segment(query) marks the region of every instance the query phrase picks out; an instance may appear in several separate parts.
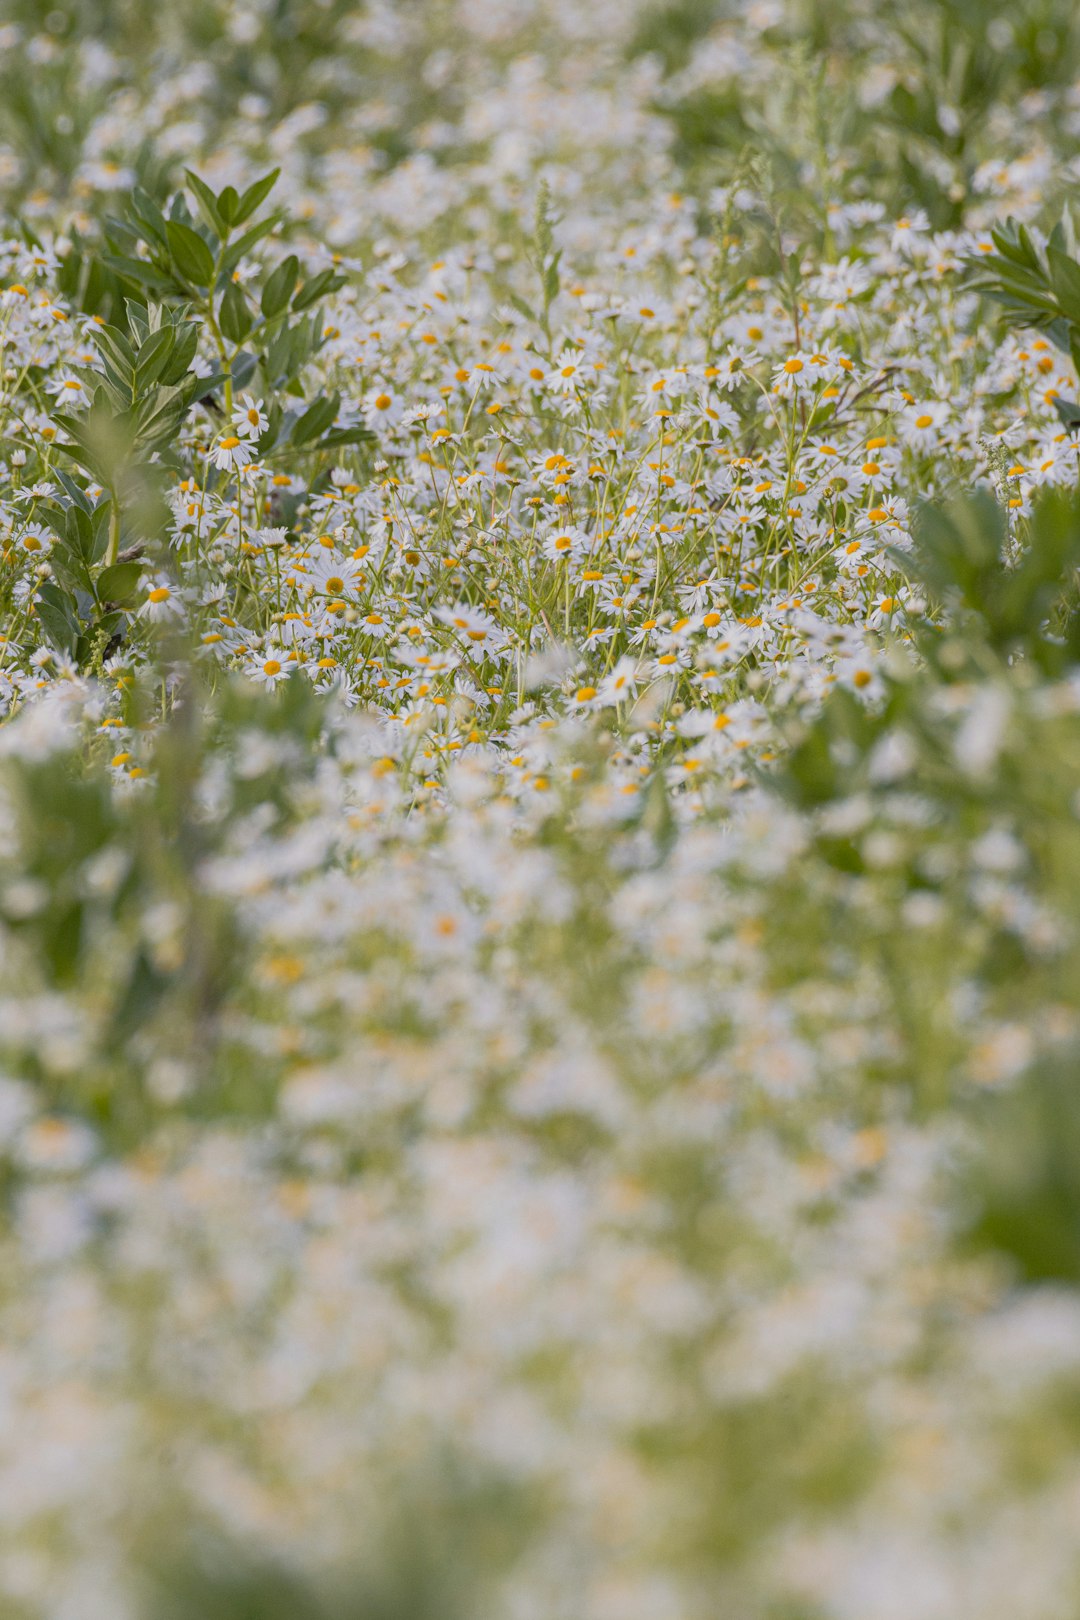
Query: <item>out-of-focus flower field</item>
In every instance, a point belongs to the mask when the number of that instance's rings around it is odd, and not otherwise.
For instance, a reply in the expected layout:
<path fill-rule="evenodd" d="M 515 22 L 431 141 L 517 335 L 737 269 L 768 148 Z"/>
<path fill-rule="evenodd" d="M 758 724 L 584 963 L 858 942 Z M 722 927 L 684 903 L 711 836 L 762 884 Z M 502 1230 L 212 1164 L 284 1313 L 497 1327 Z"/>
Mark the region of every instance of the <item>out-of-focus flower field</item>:
<path fill-rule="evenodd" d="M 1070 1620 L 1080 1609 L 1080 219 L 1080 22 L 1069 0 L 485 0 L 5 0 L 0 35 L 0 1616 L 21 1620 Z"/>

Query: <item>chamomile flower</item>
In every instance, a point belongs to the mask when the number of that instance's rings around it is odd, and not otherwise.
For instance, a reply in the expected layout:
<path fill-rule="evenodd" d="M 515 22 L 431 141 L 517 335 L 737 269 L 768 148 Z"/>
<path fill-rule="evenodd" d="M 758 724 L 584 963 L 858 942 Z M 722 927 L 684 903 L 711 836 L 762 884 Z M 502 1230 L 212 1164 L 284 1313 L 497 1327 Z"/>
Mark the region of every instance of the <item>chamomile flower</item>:
<path fill-rule="evenodd" d="M 268 430 L 269 420 L 262 401 L 256 401 L 250 393 L 243 393 L 234 411 L 232 419 L 234 431 L 242 440 L 257 441 Z"/>
<path fill-rule="evenodd" d="M 146 593 L 138 611 L 140 616 L 153 623 L 158 623 L 185 618 L 185 609 L 173 583 L 163 576 L 159 576 L 146 584 Z"/>
<path fill-rule="evenodd" d="M 271 688 L 275 687 L 288 678 L 293 667 L 287 660 L 283 652 L 277 649 L 267 649 L 244 666 L 244 672 L 252 681 Z"/>
<path fill-rule="evenodd" d="M 590 548 L 589 537 L 577 528 L 567 527 L 547 535 L 541 543 L 541 554 L 552 562 L 569 563 L 579 563 L 587 554 Z"/>
<path fill-rule="evenodd" d="M 245 468 L 253 461 L 255 453 L 250 440 L 234 432 L 223 436 L 215 442 L 212 452 L 212 458 L 218 470 L 229 471 Z"/>
<path fill-rule="evenodd" d="M 462 639 L 476 647 L 494 648 L 502 639 L 497 623 L 490 615 L 467 604 L 459 603 L 449 608 L 437 610 L 436 617 Z"/>
<path fill-rule="evenodd" d="M 307 577 L 313 591 L 317 594 L 333 598 L 358 596 L 368 578 L 362 561 L 351 557 L 344 557 L 331 552 L 313 557 Z"/>

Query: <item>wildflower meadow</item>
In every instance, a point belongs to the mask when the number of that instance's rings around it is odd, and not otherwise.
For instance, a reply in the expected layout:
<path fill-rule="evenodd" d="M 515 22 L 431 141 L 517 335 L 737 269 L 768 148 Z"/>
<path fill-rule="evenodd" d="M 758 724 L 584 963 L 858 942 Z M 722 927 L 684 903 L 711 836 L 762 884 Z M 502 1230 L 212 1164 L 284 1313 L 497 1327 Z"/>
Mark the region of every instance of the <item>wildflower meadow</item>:
<path fill-rule="evenodd" d="M 1080 1590 L 1080 18 L 1069 0 L 9 0 L 0 9 L 0 1617 L 4 1620 L 1077 1620 Z"/>

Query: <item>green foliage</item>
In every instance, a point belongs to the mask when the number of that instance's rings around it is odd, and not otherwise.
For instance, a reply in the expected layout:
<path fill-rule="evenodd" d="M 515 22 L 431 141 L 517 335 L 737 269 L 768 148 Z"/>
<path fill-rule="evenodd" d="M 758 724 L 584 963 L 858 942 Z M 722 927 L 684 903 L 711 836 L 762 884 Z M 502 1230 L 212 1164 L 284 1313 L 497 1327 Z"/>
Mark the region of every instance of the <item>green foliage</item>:
<path fill-rule="evenodd" d="M 173 197 L 167 218 L 144 190 L 135 187 L 127 217 L 108 222 L 108 249 L 95 260 L 81 253 L 72 291 L 81 291 L 90 307 L 102 300 L 111 276 L 123 299 L 119 325 L 97 318 L 91 329 L 99 364 L 78 368 L 88 410 L 53 412 L 65 436 L 56 442 L 61 454 L 106 492 L 96 501 L 61 474 L 65 495 L 42 511 L 61 543 L 56 578 L 40 591 L 40 620 L 53 644 L 85 667 L 124 634 L 122 608 L 130 601 L 142 573 L 139 557 L 167 520 L 162 498 L 162 474 L 180 467 L 174 448 L 194 406 L 205 401 L 219 410 L 214 392 L 223 390 L 226 411 L 232 408 L 234 387 L 262 384 L 269 424 L 255 446 L 260 455 L 284 448 L 314 456 L 373 439 L 366 428 L 334 424 L 341 404 L 338 392 L 305 400 L 302 373 L 321 347 L 322 322 L 315 306 L 344 284 L 344 277 L 327 268 L 300 282 L 300 259 L 291 253 L 264 277 L 261 294 L 250 295 L 233 275 L 236 267 L 282 222 L 275 212 L 236 234 L 267 200 L 279 172 L 273 169 L 239 195 L 231 186 L 216 194 L 192 172 L 186 177 L 202 223 L 193 223 L 183 193 Z M 201 336 L 215 345 L 221 368 L 206 377 L 195 368 Z M 125 538 L 133 555 L 120 557 Z"/>
<path fill-rule="evenodd" d="M 379 1506 L 373 1550 L 362 1566 L 354 1559 L 333 1577 L 314 1577 L 183 1519 L 158 1530 L 146 1546 L 142 1620 L 458 1620 L 490 1600 L 495 1583 L 518 1555 L 542 1508 L 535 1495 L 509 1480 L 442 1457 L 421 1474 L 398 1479 Z"/>
<path fill-rule="evenodd" d="M 1046 241 L 1036 237 L 1025 225 L 1011 219 L 990 233 L 997 253 L 979 256 L 971 262 L 972 286 L 1001 306 L 1005 323 L 1016 328 L 1033 327 L 1045 330 L 1056 346 L 1076 363 L 1080 360 L 1080 263 L 1075 256 L 1075 235 L 1071 215 L 1066 211 Z M 1059 398 L 1053 402 L 1066 428 L 1080 427 L 1080 403 Z"/>
<path fill-rule="evenodd" d="M 1080 559 L 1080 499 L 1074 490 L 1046 490 L 1039 495 L 1024 526 L 1023 543 L 1017 549 L 1005 512 L 985 488 L 946 506 L 928 504 L 921 510 L 914 534 L 915 547 L 911 556 L 897 555 L 897 563 L 932 596 L 949 603 L 954 623 L 962 623 L 972 638 L 970 650 L 977 656 L 983 645 L 998 658 L 1021 655 L 1048 674 L 1059 673 L 1080 658 L 1080 623 L 1077 612 Z M 943 655 L 940 632 L 923 637 L 928 655 L 940 662 Z"/>
<path fill-rule="evenodd" d="M 215 345 L 221 369 L 199 384 L 203 395 L 223 387 L 229 409 L 235 388 L 247 386 L 257 374 L 266 393 L 302 395 L 301 373 L 322 347 L 322 323 L 315 306 L 343 286 L 346 278 L 330 268 L 317 271 L 298 285 L 300 265 L 292 253 L 266 274 L 261 288 L 248 288 L 234 275 L 238 265 L 283 224 L 284 214 L 274 211 L 241 230 L 267 199 L 279 174 L 273 169 L 239 195 L 229 186 L 216 195 L 198 176 L 188 171 L 187 182 L 201 221 L 193 222 L 183 193 L 176 193 L 164 214 L 147 193 L 136 187 L 125 219 L 110 218 L 102 264 L 117 277 L 129 298 L 147 304 L 162 300 L 205 326 Z M 282 434 L 312 451 L 371 440 L 372 435 L 360 427 L 331 430 L 338 404 L 327 414 L 325 401 L 317 401 L 320 431 L 293 435 L 293 420 L 283 423 L 280 407 L 258 447 L 262 455 L 279 444 Z"/>
<path fill-rule="evenodd" d="M 963 1180 L 966 1240 L 973 1248 L 1005 1256 L 1022 1282 L 1080 1284 L 1080 1094 L 1077 1087 L 1079 1055 L 1074 1049 L 1057 1061 L 1040 1063 L 1006 1093 L 986 1099 L 976 1114 L 980 1147 Z"/>
<path fill-rule="evenodd" d="M 551 211 L 550 192 L 546 182 L 541 182 L 537 194 L 533 240 L 529 248 L 529 257 L 539 282 L 539 302 L 535 308 L 516 293 L 509 293 L 509 303 L 530 321 L 538 325 L 544 336 L 549 352 L 552 344 L 551 311 L 560 290 L 559 268 L 563 254 L 554 246 L 554 221 Z"/>

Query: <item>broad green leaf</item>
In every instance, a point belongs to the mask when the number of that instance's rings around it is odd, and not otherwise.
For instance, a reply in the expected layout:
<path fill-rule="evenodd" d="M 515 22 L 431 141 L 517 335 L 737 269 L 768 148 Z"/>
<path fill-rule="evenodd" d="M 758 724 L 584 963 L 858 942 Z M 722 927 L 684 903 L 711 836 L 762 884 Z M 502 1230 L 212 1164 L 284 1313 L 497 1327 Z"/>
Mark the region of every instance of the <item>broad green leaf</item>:
<path fill-rule="evenodd" d="M 313 402 L 298 419 L 293 426 L 290 437 L 293 445 L 300 445 L 318 437 L 332 424 L 339 408 L 340 396 L 336 393 L 328 399 L 322 397 Z"/>
<path fill-rule="evenodd" d="M 60 469 L 56 470 L 56 476 L 62 487 L 71 500 L 92 515 L 93 510 L 89 498 L 79 485 Z"/>
<path fill-rule="evenodd" d="M 129 331 L 134 342 L 141 345 L 151 333 L 150 306 L 129 298 L 124 298 L 124 305 Z"/>
<path fill-rule="evenodd" d="M 93 534 L 91 561 L 95 563 L 99 562 L 107 550 L 109 535 L 109 519 L 112 503 L 111 499 L 103 499 L 91 512 L 91 523 Z"/>
<path fill-rule="evenodd" d="M 117 410 L 122 412 L 130 408 L 134 399 L 134 392 L 131 386 L 118 376 L 109 363 L 104 362 L 104 386 L 108 395 L 110 402 Z"/>
<path fill-rule="evenodd" d="M 116 273 L 141 286 L 157 291 L 174 292 L 178 290 L 175 277 L 160 270 L 145 260 L 112 253 L 104 253 L 101 261 Z"/>
<path fill-rule="evenodd" d="M 119 374 L 127 381 L 133 380 L 137 362 L 136 353 L 127 338 L 118 328 L 106 325 L 95 327 L 95 338 L 97 345 L 103 356 L 111 359 Z"/>
<path fill-rule="evenodd" d="M 136 391 L 141 394 L 160 377 L 173 350 L 175 339 L 175 329 L 170 326 L 164 326 L 151 334 L 140 347 L 136 359 Z"/>
<path fill-rule="evenodd" d="M 94 533 L 90 516 L 79 506 L 73 505 L 67 509 L 65 528 L 65 540 L 70 550 L 86 562 L 90 561 L 93 555 Z"/>
<path fill-rule="evenodd" d="M 167 246 L 166 225 L 164 217 L 154 201 L 141 187 L 135 187 L 132 197 L 132 210 L 142 227 L 146 236 L 163 248 Z"/>
<path fill-rule="evenodd" d="M 199 329 L 194 323 L 189 323 L 175 329 L 177 333 L 175 346 L 159 379 L 163 386 L 177 385 L 188 372 L 197 350 L 198 345 Z"/>
<path fill-rule="evenodd" d="M 205 240 L 189 226 L 177 220 L 168 220 L 167 227 L 170 255 L 180 274 L 185 280 L 199 287 L 209 287 L 215 276 L 214 258 Z"/>
<path fill-rule="evenodd" d="M 254 373 L 257 363 L 255 355 L 247 351 L 241 351 L 232 358 L 231 375 L 236 388 L 245 388 Z"/>
<path fill-rule="evenodd" d="M 1080 326 L 1080 265 L 1056 248 L 1050 247 L 1047 254 L 1053 290 L 1063 313 L 1075 325 Z"/>
<path fill-rule="evenodd" d="M 1071 431 L 1080 426 L 1080 403 L 1056 397 L 1052 403 L 1064 426 Z"/>
<path fill-rule="evenodd" d="M 337 274 L 329 268 L 320 272 L 306 282 L 295 295 L 292 305 L 293 310 L 298 313 L 307 308 L 320 298 L 344 285 L 346 278 Z"/>
<path fill-rule="evenodd" d="M 218 195 L 217 202 L 218 212 L 227 225 L 231 226 L 235 222 L 240 200 L 239 195 L 234 187 L 228 184 Z"/>
<path fill-rule="evenodd" d="M 223 256 L 221 268 L 223 273 L 230 274 L 255 245 L 276 228 L 285 215 L 280 211 L 276 211 L 254 225 L 241 237 L 231 244 Z"/>
<path fill-rule="evenodd" d="M 145 449 L 152 449 L 159 446 L 171 438 L 177 432 L 187 413 L 190 402 L 191 392 L 188 387 L 169 390 L 160 390 L 156 398 L 147 402 L 137 421 L 138 442 Z"/>
<path fill-rule="evenodd" d="M 47 582 L 39 587 L 36 611 L 50 640 L 63 651 L 73 653 L 78 639 L 79 629 L 74 602 L 70 595 L 53 582 Z"/>
<path fill-rule="evenodd" d="M 98 598 L 100 602 L 115 602 L 121 604 L 128 600 L 136 589 L 143 570 L 143 564 L 137 561 L 115 563 L 103 570 L 96 582 Z"/>
<path fill-rule="evenodd" d="M 280 167 L 275 169 L 255 182 L 243 192 L 238 201 L 231 223 L 239 225 L 251 216 L 267 197 L 278 179 L 280 172 Z"/>
<path fill-rule="evenodd" d="M 376 435 L 369 429 L 358 425 L 351 427 L 345 427 L 327 432 L 320 438 L 318 448 L 323 449 L 331 448 L 347 444 L 361 444 L 374 442 Z"/>
<path fill-rule="evenodd" d="M 238 344 L 242 342 L 251 328 L 254 319 L 242 290 L 236 282 L 230 280 L 222 297 L 219 308 L 218 319 L 222 333 L 230 342 Z"/>
<path fill-rule="evenodd" d="M 189 169 L 185 169 L 185 175 L 198 209 L 207 225 L 220 240 L 227 235 L 227 222 L 219 208 L 213 192 L 209 186 Z"/>
<path fill-rule="evenodd" d="M 299 261 L 296 255 L 289 255 L 276 268 L 268 279 L 263 289 L 261 300 L 261 309 L 264 316 L 271 320 L 286 308 L 295 289 L 299 273 Z"/>

